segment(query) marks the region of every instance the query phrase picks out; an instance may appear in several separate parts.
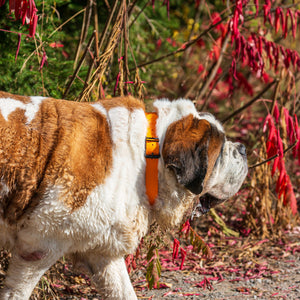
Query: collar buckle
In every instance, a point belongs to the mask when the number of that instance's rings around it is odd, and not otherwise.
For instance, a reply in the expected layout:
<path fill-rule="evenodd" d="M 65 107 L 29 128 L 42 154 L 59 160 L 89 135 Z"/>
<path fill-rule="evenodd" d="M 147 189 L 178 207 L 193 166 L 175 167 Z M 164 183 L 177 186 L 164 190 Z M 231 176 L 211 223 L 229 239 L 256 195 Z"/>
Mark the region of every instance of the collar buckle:
<path fill-rule="evenodd" d="M 156 159 L 160 158 L 159 140 L 159 138 L 153 137 L 146 137 L 145 140 L 145 158 Z"/>

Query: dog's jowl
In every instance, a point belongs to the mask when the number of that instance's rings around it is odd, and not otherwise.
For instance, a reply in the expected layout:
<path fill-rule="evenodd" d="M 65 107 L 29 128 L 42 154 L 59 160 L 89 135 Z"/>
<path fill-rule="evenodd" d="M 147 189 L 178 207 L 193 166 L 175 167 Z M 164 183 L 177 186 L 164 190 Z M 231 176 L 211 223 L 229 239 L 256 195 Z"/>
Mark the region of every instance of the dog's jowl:
<path fill-rule="evenodd" d="M 10 250 L 12 255 L 3 288 L 0 292 L 0 299 L 28 299 L 43 273 L 63 255 L 70 255 L 74 261 L 74 265 L 85 270 L 104 299 L 137 299 L 124 263 L 124 256 L 134 251 L 152 223 L 157 222 L 163 228 L 170 228 L 179 224 L 187 212 L 196 208 L 202 214 L 215 205 L 229 198 L 238 191 L 247 173 L 246 151 L 242 144 L 227 141 L 222 125 L 210 114 L 197 112 L 192 102 L 188 100 L 169 101 L 165 99 L 154 101 L 156 119 L 149 123 L 142 102 L 131 97 L 110 99 L 92 103 L 79 103 L 51 98 L 18 96 L 0 91 L 0 245 Z M 153 194 L 148 190 L 158 189 L 151 200 Z M 150 154 L 145 148 L 149 142 Z M 150 131 L 153 136 L 147 136 Z M 146 185 L 146 172 L 148 176 Z"/>

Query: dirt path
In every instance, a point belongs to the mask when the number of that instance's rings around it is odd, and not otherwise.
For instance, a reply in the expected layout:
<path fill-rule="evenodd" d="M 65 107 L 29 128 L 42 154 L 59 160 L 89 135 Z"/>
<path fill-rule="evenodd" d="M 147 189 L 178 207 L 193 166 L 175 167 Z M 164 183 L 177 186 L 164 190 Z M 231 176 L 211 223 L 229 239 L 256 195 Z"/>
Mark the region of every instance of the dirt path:
<path fill-rule="evenodd" d="M 233 240 L 227 239 L 227 244 L 213 250 L 216 253 L 214 258 L 202 267 L 197 257 L 193 255 L 187 258 L 183 270 L 172 271 L 162 270 L 162 275 L 160 280 L 162 289 L 148 290 L 144 281 L 138 281 L 142 274 L 134 274 L 132 277 L 139 299 L 196 299 L 200 298 L 211 299 L 300 299 L 300 245 L 299 234 L 287 234 L 282 240 L 272 241 L 267 240 L 255 241 L 243 241 L 230 246 Z"/>
<path fill-rule="evenodd" d="M 210 261 L 203 260 L 201 256 L 196 254 L 188 247 L 182 271 L 180 270 L 181 258 L 180 253 L 173 263 L 171 248 L 160 250 L 160 259 L 162 267 L 160 282 L 160 289 L 149 290 L 145 279 L 146 269 L 145 252 L 137 262 L 137 268 L 130 275 L 136 292 L 139 299 L 268 299 L 300 299 L 300 244 L 299 233 L 295 234 L 287 234 L 280 240 L 272 241 L 267 239 L 261 240 L 249 240 L 229 238 L 216 239 L 215 245 L 211 245 L 214 256 Z M 37 300 L 41 299 L 48 300 L 58 299 L 79 300 L 92 300 L 101 299 L 96 290 L 91 286 L 89 278 L 85 274 L 76 273 L 69 262 L 61 260 L 43 276 L 30 300 Z M 0 288 L 3 282 L 7 265 L 7 253 L 1 252 Z M 214 241 L 211 237 L 209 241 Z"/>
<path fill-rule="evenodd" d="M 209 275 L 203 275 L 198 272 L 184 271 L 177 271 L 173 272 L 163 271 L 161 280 L 167 287 L 163 289 L 148 291 L 138 287 L 138 284 L 135 285 L 139 299 L 196 299 L 200 298 L 209 299 L 277 299 L 300 299 L 300 254 L 296 255 L 289 255 L 282 260 L 270 259 L 267 260 L 266 271 L 252 279 L 245 278 L 236 272 L 223 271 L 222 279 L 217 279 L 220 273 L 213 277 Z"/>

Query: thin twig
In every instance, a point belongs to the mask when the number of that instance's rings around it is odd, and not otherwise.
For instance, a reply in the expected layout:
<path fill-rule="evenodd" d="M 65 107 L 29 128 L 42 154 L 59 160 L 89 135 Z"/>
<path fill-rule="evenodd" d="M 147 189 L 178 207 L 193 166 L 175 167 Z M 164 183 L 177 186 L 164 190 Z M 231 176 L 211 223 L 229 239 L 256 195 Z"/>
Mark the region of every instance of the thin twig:
<path fill-rule="evenodd" d="M 108 29 L 110 25 L 115 11 L 118 3 L 120 1 L 116 0 L 115 0 L 114 5 L 111 11 L 108 19 L 105 25 L 105 27 L 103 31 L 102 32 L 99 43 L 99 49 L 101 50 L 103 43 L 105 39 L 105 37 L 107 33 Z"/>
<path fill-rule="evenodd" d="M 64 91 L 63 98 L 65 98 L 68 93 L 73 82 L 78 74 L 79 71 L 83 63 L 87 53 L 91 45 L 94 40 L 95 36 L 95 32 L 94 32 L 89 41 L 85 50 L 85 51 L 82 56 L 70 80 L 66 86 L 65 93 Z"/>
<path fill-rule="evenodd" d="M 198 24 L 201 12 L 201 8 L 202 8 L 203 1 L 200 2 L 202 3 L 199 3 L 196 9 L 195 15 L 194 17 L 194 21 L 192 25 L 192 27 L 189 33 L 188 41 L 191 41 L 195 31 L 195 24 Z M 189 58 L 189 55 L 191 51 L 190 47 L 185 53 L 184 56 L 182 65 L 185 66 Z"/>
<path fill-rule="evenodd" d="M 230 36 L 228 33 L 223 43 L 220 53 L 220 55 L 216 63 L 214 64 L 213 64 L 208 77 L 203 84 L 200 90 L 196 100 L 201 99 L 206 92 L 210 85 L 212 81 L 215 77 L 221 63 L 223 59 L 228 43 Z"/>
<path fill-rule="evenodd" d="M 217 23 L 211 25 L 210 27 L 205 30 L 194 39 L 184 44 L 179 48 L 173 51 L 159 57 L 150 61 L 143 63 L 138 65 L 138 68 L 140 68 L 160 61 L 171 56 L 173 56 L 179 53 L 186 51 L 187 49 L 198 41 L 211 30 L 223 22 L 228 16 L 224 17 Z M 130 69 L 130 71 L 134 70 L 134 68 L 132 69 Z"/>
<path fill-rule="evenodd" d="M 207 104 L 209 101 L 215 88 L 220 81 L 222 80 L 228 75 L 230 68 L 229 66 L 228 66 L 224 68 L 221 76 L 218 77 L 215 81 L 212 87 L 211 87 L 209 92 L 203 104 L 199 110 L 199 111 L 203 111 L 206 108 Z"/>
<path fill-rule="evenodd" d="M 277 154 L 261 162 L 254 165 L 247 167 L 250 169 L 255 168 L 264 164 L 270 161 L 271 161 L 279 156 L 279 154 Z M 295 142 L 283 151 L 284 154 L 291 150 L 295 147 L 298 142 L 298 140 L 295 141 Z"/>
<path fill-rule="evenodd" d="M 133 7 L 134 8 L 136 4 L 139 0 L 134 0 L 133 2 L 128 9 L 128 19 L 130 17 L 133 11 Z"/>
<path fill-rule="evenodd" d="M 278 80 L 276 84 L 275 91 L 274 89 L 273 99 L 270 111 L 271 114 L 273 115 L 275 104 L 278 97 L 280 82 L 280 80 Z"/>
<path fill-rule="evenodd" d="M 267 85 L 263 91 L 262 91 L 256 96 L 248 102 L 243 106 L 238 109 L 222 120 L 222 123 L 224 123 L 226 122 L 236 115 L 250 106 L 255 102 L 260 99 L 262 95 L 272 87 L 278 80 L 276 78 L 274 81 Z"/>
<path fill-rule="evenodd" d="M 133 20 L 128 27 L 129 27 L 130 30 L 131 27 L 136 21 L 148 5 L 149 1 L 148 0 L 140 10 Z M 130 11 L 130 15 L 132 12 L 133 11 Z"/>
<path fill-rule="evenodd" d="M 38 50 L 44 46 L 53 35 L 65 25 L 73 19 L 80 14 L 85 11 L 85 8 L 76 13 L 67 20 L 62 24 L 55 29 L 47 38 L 47 39 L 40 44 L 25 60 L 20 70 L 20 72 L 22 72 L 30 58 L 36 53 L 37 53 Z"/>
<path fill-rule="evenodd" d="M 94 19 L 95 36 L 95 59 L 98 60 L 99 58 L 99 40 L 98 35 L 99 33 L 98 18 L 97 1 L 94 1 L 93 3 Z"/>
<path fill-rule="evenodd" d="M 86 7 L 83 19 L 81 32 L 79 41 L 77 45 L 76 53 L 73 66 L 73 69 L 75 69 L 77 65 L 77 60 L 78 62 L 80 52 L 83 44 L 86 38 L 91 19 L 93 7 L 93 0 L 89 0 L 87 5 L 86 6 Z"/>
<path fill-rule="evenodd" d="M 124 63 L 123 67 L 125 80 L 126 84 L 129 81 L 129 77 L 128 58 L 128 41 L 127 22 L 127 7 L 126 0 L 123 0 L 124 11 L 123 20 L 123 27 L 124 45 Z M 126 85 L 125 83 L 125 89 L 124 91 L 125 95 L 128 95 L 128 90 Z"/>
<path fill-rule="evenodd" d="M 106 0 L 104 0 L 109 12 L 111 12 L 111 8 L 109 2 Z"/>
<path fill-rule="evenodd" d="M 80 101 L 88 99 L 95 85 L 102 77 L 107 67 L 109 61 L 112 56 L 117 45 L 122 32 L 121 27 L 122 29 L 122 23 L 123 19 L 122 15 L 124 11 L 123 8 L 123 3 L 119 7 L 114 25 L 109 36 L 108 36 L 106 45 L 104 50 L 99 58 L 99 63 L 98 61 L 97 67 L 91 76 L 91 77 L 81 93 L 75 100 Z"/>

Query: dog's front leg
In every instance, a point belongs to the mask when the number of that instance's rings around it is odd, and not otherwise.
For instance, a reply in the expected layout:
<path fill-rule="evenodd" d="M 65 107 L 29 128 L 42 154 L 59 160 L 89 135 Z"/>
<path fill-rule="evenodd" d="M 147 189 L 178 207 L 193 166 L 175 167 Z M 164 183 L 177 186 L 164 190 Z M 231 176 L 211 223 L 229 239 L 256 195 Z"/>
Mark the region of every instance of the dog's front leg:
<path fill-rule="evenodd" d="M 92 283 L 96 288 L 104 299 L 117 300 L 133 300 L 137 299 L 136 295 L 130 280 L 126 267 L 124 259 L 122 258 L 103 257 L 100 253 L 93 253 L 86 253 L 83 255 L 74 256 L 75 260 L 75 267 L 83 269 L 90 274 Z"/>

